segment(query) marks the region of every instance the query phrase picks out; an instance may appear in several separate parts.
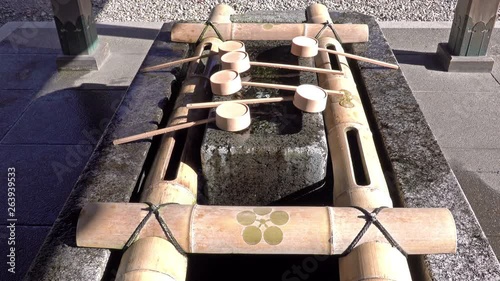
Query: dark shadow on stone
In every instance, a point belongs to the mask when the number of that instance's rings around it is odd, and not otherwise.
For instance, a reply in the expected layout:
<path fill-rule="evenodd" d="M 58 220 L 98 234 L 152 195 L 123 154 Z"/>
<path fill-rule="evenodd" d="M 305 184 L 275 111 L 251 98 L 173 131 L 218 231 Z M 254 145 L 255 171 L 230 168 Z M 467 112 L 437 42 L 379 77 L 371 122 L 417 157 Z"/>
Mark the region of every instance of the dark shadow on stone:
<path fill-rule="evenodd" d="M 393 52 L 399 64 L 420 65 L 424 66 L 427 70 L 442 71 L 446 71 L 439 63 L 439 59 L 436 53 L 420 52 L 403 50 L 393 49 Z"/>
<path fill-rule="evenodd" d="M 475 172 L 467 170 L 459 161 L 452 159 L 451 158 L 450 165 L 464 192 L 486 236 L 500 234 L 500 221 L 498 217 L 500 213 L 500 193 L 496 191 L 480 178 Z M 494 252 L 498 259 L 500 255 L 499 248 L 500 250 L 500 245 L 494 244 L 500 241 L 490 240 L 493 250 L 498 250 Z"/>

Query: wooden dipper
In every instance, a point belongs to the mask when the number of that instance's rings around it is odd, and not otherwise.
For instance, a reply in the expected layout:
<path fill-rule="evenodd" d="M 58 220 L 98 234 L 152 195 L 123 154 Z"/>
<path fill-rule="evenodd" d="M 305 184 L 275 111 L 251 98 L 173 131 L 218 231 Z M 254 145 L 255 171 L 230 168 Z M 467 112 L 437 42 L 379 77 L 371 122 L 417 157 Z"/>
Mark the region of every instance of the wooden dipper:
<path fill-rule="evenodd" d="M 343 52 L 341 52 L 324 48 L 319 48 L 317 39 L 305 36 L 299 36 L 292 39 L 291 54 L 301 57 L 313 57 L 317 55 L 318 51 L 322 51 L 337 55 L 339 55 L 358 60 L 394 69 L 400 68 L 394 64 L 387 63 L 372 59 Z"/>

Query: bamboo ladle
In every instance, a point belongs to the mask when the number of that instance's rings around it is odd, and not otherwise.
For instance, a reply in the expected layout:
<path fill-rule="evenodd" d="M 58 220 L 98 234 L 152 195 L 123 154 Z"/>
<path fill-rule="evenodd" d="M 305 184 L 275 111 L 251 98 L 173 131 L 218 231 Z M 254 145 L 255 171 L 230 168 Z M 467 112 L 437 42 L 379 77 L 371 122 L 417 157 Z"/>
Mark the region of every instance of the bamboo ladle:
<path fill-rule="evenodd" d="M 222 43 L 219 47 L 219 52 L 214 54 L 209 54 L 198 56 L 191 57 L 178 60 L 170 62 L 144 68 L 139 71 L 144 72 L 154 71 L 162 69 L 176 65 L 185 63 L 212 56 L 217 55 L 221 56 L 229 52 L 236 51 L 245 51 L 245 46 L 243 42 L 235 40 L 229 40 Z"/>
<path fill-rule="evenodd" d="M 295 70 L 329 74 L 343 75 L 342 71 L 302 66 L 273 63 L 260 62 L 250 61 L 248 53 L 241 51 L 231 51 L 221 56 L 221 61 L 222 69 L 234 70 L 240 73 L 249 70 L 251 66 L 256 66 L 278 68 Z"/>
<path fill-rule="evenodd" d="M 319 48 L 317 39 L 305 36 L 299 36 L 292 39 L 291 53 L 296 56 L 303 57 L 313 57 L 317 55 L 318 51 L 322 51 L 337 55 L 339 55 L 358 60 L 393 69 L 398 69 L 399 67 L 397 65 L 376 60 L 343 52 L 341 52 L 324 48 Z"/>
<path fill-rule="evenodd" d="M 214 121 L 219 129 L 231 132 L 235 132 L 243 130 L 249 127 L 251 122 L 250 114 L 250 110 L 247 105 L 240 103 L 225 103 L 216 107 L 216 118 L 209 118 L 181 124 L 164 128 L 135 135 L 114 140 L 112 144 L 117 145 L 127 143 L 171 132 L 182 129 L 190 128 L 199 125 L 210 123 Z"/>

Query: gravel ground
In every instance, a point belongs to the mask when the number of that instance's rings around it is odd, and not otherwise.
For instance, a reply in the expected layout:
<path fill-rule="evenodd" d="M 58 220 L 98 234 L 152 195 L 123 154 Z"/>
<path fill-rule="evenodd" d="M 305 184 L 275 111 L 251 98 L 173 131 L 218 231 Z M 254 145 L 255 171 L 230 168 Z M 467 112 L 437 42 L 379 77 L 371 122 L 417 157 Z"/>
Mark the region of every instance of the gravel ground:
<path fill-rule="evenodd" d="M 154 0 L 93 0 L 94 12 L 98 21 L 113 21 L 122 22 L 126 21 L 147 22 L 163 22 L 173 20 L 203 20 L 207 18 L 211 9 L 219 2 L 229 4 L 240 14 L 254 10 L 304 10 L 312 1 L 292 0 L 288 1 L 278 0 L 238 0 L 226 1 L 182 0 L 176 1 Z M 332 10 L 352 10 L 372 15 L 381 21 L 451 21 L 457 0 L 326 0 L 321 2 Z M 52 9 L 49 0 L 0 0 L 0 25 L 10 21 L 52 21 Z"/>

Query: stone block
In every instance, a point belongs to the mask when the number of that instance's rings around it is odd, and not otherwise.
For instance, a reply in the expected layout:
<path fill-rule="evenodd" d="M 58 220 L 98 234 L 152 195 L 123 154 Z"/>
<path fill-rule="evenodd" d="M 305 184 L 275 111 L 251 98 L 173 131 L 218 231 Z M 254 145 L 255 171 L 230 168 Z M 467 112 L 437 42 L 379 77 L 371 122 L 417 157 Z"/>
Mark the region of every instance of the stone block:
<path fill-rule="evenodd" d="M 251 127 L 241 132 L 235 133 L 223 131 L 212 125 L 207 129 L 201 151 L 203 174 L 206 181 L 205 194 L 210 204 L 235 205 L 264 205 L 283 198 L 310 186 L 320 183 L 325 179 L 328 151 L 322 114 L 304 113 L 294 107 L 291 102 L 255 105 L 250 106 L 252 121 Z M 276 42 L 248 41 L 246 47 L 252 61 L 269 61 L 277 63 L 299 64 L 306 66 L 314 66 L 313 59 L 300 59 L 290 54 L 290 42 L 274 41 Z M 251 77 L 252 81 L 290 85 L 309 84 L 317 84 L 316 75 L 311 73 L 260 67 L 254 67 L 242 75 L 243 79 Z M 214 97 L 214 100 L 270 97 L 286 95 L 293 95 L 293 92 L 249 87 L 245 88 L 229 98 Z"/>
<path fill-rule="evenodd" d="M 99 42 L 97 47 L 95 51 L 90 55 L 59 55 L 56 62 L 59 70 L 74 70 L 78 71 L 99 70 L 109 56 L 110 52 L 108 43 L 104 42 Z"/>
<path fill-rule="evenodd" d="M 437 49 L 437 53 L 439 60 L 446 71 L 451 72 L 491 72 L 493 68 L 494 61 L 491 57 L 485 56 L 455 56 L 450 53 L 447 43 L 439 43 Z"/>

